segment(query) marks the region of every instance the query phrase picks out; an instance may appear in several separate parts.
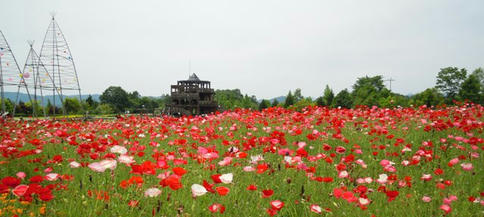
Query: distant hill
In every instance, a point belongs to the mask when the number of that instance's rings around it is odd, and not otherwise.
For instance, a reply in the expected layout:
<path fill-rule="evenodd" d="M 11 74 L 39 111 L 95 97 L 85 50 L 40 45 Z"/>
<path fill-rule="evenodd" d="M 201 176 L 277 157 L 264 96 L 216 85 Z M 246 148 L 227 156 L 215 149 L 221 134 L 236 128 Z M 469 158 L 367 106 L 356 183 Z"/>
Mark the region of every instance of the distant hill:
<path fill-rule="evenodd" d="M 279 101 L 278 102 L 278 103 L 285 102 L 286 98 L 286 96 L 278 96 L 280 97 L 276 97 L 269 100 L 271 103 L 275 100 Z"/>
<path fill-rule="evenodd" d="M 5 97 L 9 99 L 13 102 L 16 100 L 17 94 L 16 92 L 5 92 Z M 19 93 L 19 101 L 26 102 L 30 101 L 28 94 L 24 93 Z M 44 105 L 47 105 L 49 99 L 53 104 L 53 96 L 51 95 L 45 95 L 43 99 L 44 99 Z M 99 98 L 100 94 L 91 94 L 91 95 L 94 101 L 99 101 Z M 67 95 L 63 97 L 75 98 L 78 98 L 78 95 Z M 57 95 L 56 97 L 56 104 L 60 106 L 61 102 Z M 85 94 L 87 95 L 81 95 L 81 99 L 84 100 L 88 98 L 89 94 Z M 40 101 L 41 100 L 39 95 L 37 95 L 37 99 Z M 33 97 L 33 94 L 31 94 L 31 97 Z"/>
<path fill-rule="evenodd" d="M 278 102 L 278 103 L 285 102 L 286 96 L 278 96 L 280 97 L 276 97 L 268 99 L 266 100 L 269 100 L 270 104 L 271 103 L 275 100 L 279 101 Z M 257 102 L 259 103 L 264 99 L 258 99 Z"/>

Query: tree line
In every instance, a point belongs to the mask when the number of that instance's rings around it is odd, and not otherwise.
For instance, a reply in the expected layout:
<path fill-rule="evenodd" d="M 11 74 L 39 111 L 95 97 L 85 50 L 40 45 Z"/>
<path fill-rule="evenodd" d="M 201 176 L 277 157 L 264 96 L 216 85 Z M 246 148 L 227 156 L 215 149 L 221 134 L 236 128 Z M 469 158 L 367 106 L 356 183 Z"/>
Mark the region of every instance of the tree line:
<path fill-rule="evenodd" d="M 421 92 L 411 96 L 407 96 L 393 92 L 386 88 L 384 84 L 383 76 L 367 76 L 358 78 L 352 88 L 352 92 L 345 88 L 336 94 L 327 84 L 322 95 L 314 100 L 310 97 L 303 97 L 299 88 L 293 92 L 289 91 L 285 98 L 282 102 L 262 100 L 259 105 L 259 109 L 262 109 L 273 106 L 282 106 L 286 108 L 291 108 L 300 109 L 312 105 L 335 107 L 351 108 L 362 105 L 367 106 L 392 107 L 399 106 L 405 107 L 412 106 L 420 106 L 425 105 L 429 107 L 445 104 L 450 105 L 460 102 L 466 101 L 480 104 L 484 104 L 484 72 L 482 68 L 475 69 L 472 73 L 468 73 L 467 68 L 447 67 L 440 70 L 437 75 L 437 80 L 434 87 L 428 88 Z"/>
<path fill-rule="evenodd" d="M 265 99 L 260 101 L 253 95 L 242 94 L 239 89 L 215 90 L 215 99 L 219 105 L 219 110 L 229 110 L 237 108 L 263 109 L 276 106 L 288 108 L 301 109 L 307 106 L 321 106 L 351 108 L 362 105 L 367 106 L 392 107 L 399 106 L 405 107 L 426 105 L 430 107 L 444 104 L 451 105 L 457 102 L 468 101 L 484 105 L 484 72 L 482 68 L 477 68 L 469 74 L 466 68 L 448 67 L 440 70 L 436 76 L 437 80 L 435 86 L 411 96 L 395 93 L 385 87 L 382 75 L 359 77 L 352 86 L 351 91 L 346 88 L 336 94 L 327 84 L 320 96 L 314 99 L 310 97 L 304 97 L 300 88 L 288 92 L 284 100 L 278 101 Z M 31 115 L 34 107 L 37 115 L 48 114 L 46 115 L 62 114 L 64 108 L 67 114 L 96 114 L 100 115 L 107 114 L 134 113 L 152 113 L 156 111 L 162 111 L 170 101 L 170 96 L 152 97 L 142 96 L 136 91 L 128 92 L 118 86 L 109 86 L 102 94 L 97 102 L 90 94 L 85 100 L 80 101 L 76 98 L 64 98 L 64 107 L 54 106 L 49 100 L 44 107 L 38 101 L 30 102 L 19 102 L 16 108 L 16 115 Z M 12 114 L 14 103 L 7 98 L 5 104 L 8 112 Z"/>
<path fill-rule="evenodd" d="M 94 100 L 90 94 L 86 99 L 80 101 L 77 97 L 65 97 L 63 101 L 63 105 L 53 105 L 49 99 L 46 105 L 42 106 L 39 100 L 31 102 L 24 102 L 20 101 L 15 108 L 15 114 L 19 116 L 28 116 L 32 115 L 33 111 L 39 116 L 41 116 L 45 113 L 46 115 L 63 114 L 65 108 L 65 113 L 69 115 L 82 115 L 86 114 L 100 115 L 129 113 L 152 113 L 159 109 L 162 109 L 168 103 L 170 98 L 169 95 L 163 95 L 160 97 L 153 97 L 141 96 L 138 91 L 128 92 L 118 86 L 109 86 L 99 98 L 99 101 Z M 14 104 L 10 99 L 6 99 L 5 102 L 7 111 L 12 115 Z"/>

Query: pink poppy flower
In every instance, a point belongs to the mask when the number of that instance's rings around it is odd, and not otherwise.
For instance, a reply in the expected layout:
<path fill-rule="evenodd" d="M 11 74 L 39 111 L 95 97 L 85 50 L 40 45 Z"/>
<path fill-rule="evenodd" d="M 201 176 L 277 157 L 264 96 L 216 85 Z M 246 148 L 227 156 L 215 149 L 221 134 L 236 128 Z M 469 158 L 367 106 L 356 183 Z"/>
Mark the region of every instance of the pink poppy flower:
<path fill-rule="evenodd" d="M 161 190 L 157 188 L 151 188 L 147 189 L 144 193 L 145 197 L 156 197 L 161 194 Z"/>
<path fill-rule="evenodd" d="M 72 168 L 77 168 L 81 167 L 81 164 L 75 161 L 73 161 L 69 163 L 69 166 Z"/>
<path fill-rule="evenodd" d="M 56 181 L 60 176 L 59 174 L 55 173 L 51 173 L 47 174 L 45 177 L 44 176 L 45 180 L 52 181 Z"/>
<path fill-rule="evenodd" d="M 111 147 L 110 151 L 111 153 L 115 153 L 123 155 L 127 153 L 127 149 L 124 147 L 122 146 L 116 145 L 112 147 Z"/>
<path fill-rule="evenodd" d="M 23 180 L 26 176 L 26 173 L 24 172 L 20 172 L 16 173 L 16 176 L 21 179 Z"/>
<path fill-rule="evenodd" d="M 358 201 L 359 204 L 363 206 L 365 206 L 369 204 L 370 202 L 371 201 L 367 198 L 359 198 Z"/>
<path fill-rule="evenodd" d="M 442 210 L 447 214 L 451 212 L 452 211 L 451 207 L 447 204 L 442 204 L 440 207 L 441 211 Z"/>
<path fill-rule="evenodd" d="M 207 191 L 205 187 L 201 185 L 197 184 L 193 184 L 191 187 L 192 195 L 194 197 L 201 196 L 207 193 Z"/>
<path fill-rule="evenodd" d="M 27 191 L 29 188 L 29 186 L 25 185 L 19 185 L 15 187 L 12 191 L 12 192 L 15 196 L 20 197 L 24 196 Z"/>
<path fill-rule="evenodd" d="M 458 158 L 454 158 L 450 160 L 448 164 L 448 166 L 452 167 L 453 166 L 459 162 L 459 159 Z"/>
<path fill-rule="evenodd" d="M 209 210 L 214 213 L 217 212 L 221 212 L 219 213 L 223 214 L 225 210 L 225 207 L 221 204 L 215 203 L 209 206 Z"/>
<path fill-rule="evenodd" d="M 424 181 L 428 181 L 432 180 L 432 175 L 430 174 L 423 174 L 421 178 L 420 179 Z"/>
<path fill-rule="evenodd" d="M 256 170 L 255 168 L 250 166 L 247 166 L 242 169 L 246 172 L 252 172 Z"/>
<path fill-rule="evenodd" d="M 388 175 L 384 174 L 380 174 L 379 177 L 376 182 L 380 184 L 384 184 L 386 183 L 388 179 Z"/>
<path fill-rule="evenodd" d="M 473 164 L 471 163 L 462 163 L 461 165 L 462 169 L 466 171 L 470 171 L 473 170 Z"/>
<path fill-rule="evenodd" d="M 272 209 L 279 210 L 283 208 L 284 206 L 284 202 L 283 202 L 279 200 L 275 200 L 270 202 Z"/>
<path fill-rule="evenodd" d="M 222 183 L 227 184 L 232 183 L 233 179 L 233 174 L 231 173 L 226 173 L 228 174 L 223 174 L 218 178 L 220 179 Z"/>
<path fill-rule="evenodd" d="M 427 203 L 431 201 L 431 197 L 427 196 L 423 196 L 422 199 L 422 201 Z"/>
<path fill-rule="evenodd" d="M 347 171 L 339 171 L 338 176 L 340 178 L 347 178 L 349 175 Z"/>
<path fill-rule="evenodd" d="M 310 204 L 310 209 L 313 213 L 314 212 L 318 214 L 321 214 L 322 210 L 322 209 L 319 205 L 313 204 L 311 206 Z"/>

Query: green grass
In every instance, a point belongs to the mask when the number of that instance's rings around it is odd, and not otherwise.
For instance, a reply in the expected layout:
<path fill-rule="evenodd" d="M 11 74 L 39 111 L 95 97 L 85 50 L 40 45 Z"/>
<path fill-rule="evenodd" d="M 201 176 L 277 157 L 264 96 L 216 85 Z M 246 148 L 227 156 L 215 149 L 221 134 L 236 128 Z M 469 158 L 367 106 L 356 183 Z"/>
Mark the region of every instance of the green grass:
<path fill-rule="evenodd" d="M 53 191 L 55 199 L 48 202 L 36 200 L 29 204 L 21 204 L 13 194 L 8 194 L 6 198 L 16 201 L 0 203 L 4 215 L 11 215 L 10 206 L 22 209 L 24 214 L 32 213 L 37 216 L 40 206 L 46 205 L 46 216 L 151 216 L 154 209 L 157 216 L 266 216 L 271 200 L 282 200 L 286 205 L 278 212 L 277 216 L 319 216 L 308 209 L 312 203 L 322 207 L 324 216 L 443 216 L 444 212 L 438 208 L 446 196 L 455 195 L 459 198 L 451 204 L 452 210 L 447 216 L 483 216 L 483 206 L 466 200 L 470 196 L 478 197 L 484 190 L 484 162 L 482 156 L 482 143 L 473 151 L 469 144 L 448 139 L 451 148 L 453 143 L 463 146 L 466 150 L 453 148 L 443 151 L 439 146 L 447 146 L 438 141 L 451 135 L 469 138 L 460 128 L 452 127 L 441 131 L 433 130 L 425 132 L 419 118 L 447 121 L 449 116 L 433 116 L 421 110 L 414 113 L 397 111 L 386 120 L 365 114 L 354 120 L 335 110 L 331 110 L 328 116 L 314 110 L 297 121 L 293 112 L 281 115 L 267 111 L 265 116 L 255 113 L 239 113 L 234 116 L 226 114 L 209 121 L 195 119 L 189 122 L 182 119 L 137 118 L 122 121 L 86 122 L 55 122 L 48 120 L 48 128 L 42 119 L 29 122 L 30 130 L 25 128 L 27 122 L 15 122 L 2 127 L 2 141 L 9 137 L 21 140 L 26 143 L 20 150 L 33 149 L 28 141 L 36 137 L 48 142 L 43 147 L 42 153 L 21 158 L 2 158 L 6 163 L 0 166 L 0 177 L 13 176 L 19 171 L 27 172 L 27 178 L 41 174 L 43 169 L 52 167 L 54 173 L 73 175 L 73 181 L 55 181 L 68 186 L 66 190 Z M 77 153 L 77 146 L 70 145 L 65 142 L 53 143 L 43 135 L 45 131 L 54 132 L 58 129 L 67 129 L 70 134 L 76 134 L 78 143 L 93 144 L 79 137 L 83 134 L 94 134 L 98 143 L 107 134 L 129 149 L 136 142 L 146 147 L 143 157 L 134 157 L 139 164 L 146 160 L 155 162 L 151 156 L 155 150 L 165 153 L 173 152 L 180 158 L 180 148 L 189 153 L 198 153 L 192 146 L 203 146 L 216 145 L 220 157 L 210 163 L 201 164 L 191 158 L 186 158 L 188 165 L 181 165 L 189 172 L 182 177 L 183 188 L 174 191 L 167 187 L 163 188 L 159 185 L 160 179 L 152 175 L 142 175 L 144 182 L 141 187 L 131 186 L 125 189 L 120 187 L 120 182 L 133 176 L 129 167 L 119 163 L 115 170 L 97 173 L 86 167 L 73 169 L 69 167 L 67 160 L 72 159 L 81 162 L 95 162 L 87 157 L 82 159 Z M 327 183 L 310 180 L 305 171 L 285 167 L 282 156 L 262 151 L 270 145 L 257 142 L 257 147 L 245 152 L 250 156 L 245 159 L 234 158 L 232 165 L 223 167 L 217 165 L 229 147 L 222 144 L 223 139 L 233 142 L 239 141 L 237 147 L 242 150 L 244 144 L 251 138 L 246 133 L 251 132 L 256 139 L 271 136 L 262 130 L 265 120 L 272 129 L 297 127 L 304 131 L 301 135 L 293 136 L 283 129 L 288 146 L 282 147 L 276 144 L 275 148 L 286 148 L 297 150 L 293 143 L 304 141 L 308 144 L 305 149 L 311 157 L 321 153 L 328 155 L 335 151 L 323 151 L 323 144 L 346 147 L 345 155 L 336 154 L 331 165 L 322 159 L 315 162 L 303 159 L 307 166 L 316 168 L 314 176 L 333 177 L 335 182 Z M 348 171 L 352 179 L 360 177 L 371 177 L 376 180 L 379 174 L 385 173 L 379 163 L 384 158 L 396 163 L 397 176 L 400 181 L 409 175 L 412 179 L 412 187 L 398 188 L 398 181 L 386 187 L 391 190 L 399 190 L 399 196 L 389 203 L 385 194 L 377 191 L 379 184 L 375 182 L 364 185 L 375 191 L 367 194 L 372 203 L 365 210 L 343 199 L 332 196 L 332 190 L 345 185 L 350 191 L 357 186 L 356 181 L 339 178 L 335 167 L 341 157 L 349 154 L 354 144 L 361 146 L 362 154 L 354 154 L 356 159 L 362 159 L 368 166 L 367 170 L 354 163 L 349 164 Z M 210 175 L 217 174 L 234 173 L 233 184 L 216 184 L 230 188 L 230 193 L 225 196 L 209 193 L 192 199 L 190 185 L 202 184 L 203 180 L 211 181 Z M 245 172 L 241 169 L 249 164 L 252 155 L 262 155 L 271 168 L 264 173 Z M 224 138 L 201 142 L 192 138 L 189 130 L 193 125 L 203 130 L 201 136 L 206 136 L 205 128 L 214 128 L 216 133 Z M 420 148 L 433 151 L 433 160 L 423 160 L 418 164 L 405 167 L 400 164 L 402 160 L 408 160 Z M 371 128 L 366 128 L 359 122 L 367 120 L 369 125 L 378 123 L 388 125 L 388 133 L 380 135 L 367 135 Z M 340 130 L 349 143 L 330 137 L 337 132 L 328 121 L 335 119 L 347 121 Z M 174 132 L 177 124 L 181 128 L 186 128 L 183 138 L 188 140 L 186 145 L 168 145 L 169 141 L 182 138 Z M 463 155 L 468 158 L 471 152 L 479 152 L 480 158 L 463 160 L 453 167 L 446 166 L 450 159 Z M 104 201 L 88 196 L 88 190 L 100 190 L 108 192 L 110 200 Z M 144 190 L 155 186 L 162 190 L 162 194 L 155 198 L 144 197 Z M 225 213 L 211 213 L 208 208 L 213 203 L 223 204 L 226 208 Z M 310 142 L 305 136 L 315 130 L 329 134 Z M 443 190 L 435 188 L 440 179 L 452 181 L 452 185 Z M 61 155 L 65 160 L 59 164 L 45 163 L 55 155 Z M 461 162 L 472 162 L 474 171 L 463 171 L 460 166 Z M 274 189 L 274 194 L 269 198 L 261 198 L 262 189 Z M 482 139 L 482 127 L 474 127 L 469 132 Z M 227 134 L 234 122 L 239 128 L 231 139 Z M 421 174 L 432 174 L 434 178 L 428 182 L 420 180 Z M 123 139 L 122 130 L 133 130 L 133 137 Z M 400 155 L 405 144 L 412 144 L 412 151 Z M 169 136 L 165 139 L 149 138 L 151 133 Z M 433 141 L 434 148 L 422 147 L 423 141 Z M 466 115 L 482 122 L 482 117 L 478 117 L 471 110 Z M 250 183 L 257 185 L 258 191 L 245 190 Z M 445 173 L 437 177 L 433 172 L 439 166 Z M 431 203 L 425 203 L 420 199 L 425 195 L 432 197 Z M 127 206 L 130 200 L 140 201 L 136 207 Z M 372 149 L 372 144 L 385 146 L 386 150 Z M 398 146 L 393 145 L 398 137 L 406 141 Z M 159 143 L 161 147 L 155 148 L 148 144 L 152 141 Z M 28 163 L 35 158 L 41 158 L 40 163 Z M 247 129 L 249 125 L 258 128 L 258 132 Z M 167 133 L 161 133 L 162 125 L 169 129 Z M 475 107 L 473 111 L 483 112 L 483 107 Z M 215 170 L 206 169 L 210 164 L 215 164 Z M 320 125 L 316 125 L 318 117 L 324 120 Z M 458 108 L 453 108 L 448 110 L 454 114 Z M 138 137 L 139 132 L 145 134 L 145 138 Z M 394 152 L 400 156 L 385 156 Z M 225 127 L 223 131 L 217 131 L 219 126 Z M 394 135 L 393 139 L 387 139 L 386 135 Z M 109 152 L 109 144 L 102 155 Z M 12 130 L 25 130 L 14 134 Z M 157 174 L 165 172 L 157 168 Z M 381 114 L 385 112 L 379 111 L 371 114 Z M 371 153 L 375 151 L 380 152 L 375 156 Z M 410 129 L 403 130 L 404 125 Z M 34 172 L 35 167 L 41 171 Z M 43 184 L 51 184 L 45 180 Z"/>

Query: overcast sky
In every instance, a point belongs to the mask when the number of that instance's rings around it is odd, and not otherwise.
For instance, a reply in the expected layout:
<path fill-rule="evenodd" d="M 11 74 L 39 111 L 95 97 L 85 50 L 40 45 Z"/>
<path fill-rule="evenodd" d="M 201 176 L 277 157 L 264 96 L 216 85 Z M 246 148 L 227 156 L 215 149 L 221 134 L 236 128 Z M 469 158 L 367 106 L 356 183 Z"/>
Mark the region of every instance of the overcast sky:
<path fill-rule="evenodd" d="M 191 70 L 204 80 L 210 80 L 215 89 L 230 89 L 239 88 L 244 93 L 262 98 L 270 98 L 286 94 L 290 90 L 301 88 L 304 96 L 321 96 L 326 83 L 337 92 L 352 85 L 358 77 L 378 75 L 397 80 L 392 84 L 393 91 L 405 94 L 416 93 L 434 85 L 436 75 L 440 68 L 449 66 L 464 67 L 471 70 L 484 66 L 484 0 L 458 1 L 454 0 L 352 1 L 295 0 L 291 1 L 279 0 L 270 1 L 260 0 L 200 0 L 186 1 L 182 0 L 164 1 L 160 0 L 140 1 L 128 0 L 102 1 L 98 0 L 54 1 L 0 0 L 0 28 L 4 33 L 20 64 L 23 65 L 29 48 L 26 40 L 35 40 L 38 52 L 50 21 L 50 13 L 56 11 L 56 19 L 68 42 L 76 65 L 83 93 L 100 93 L 110 85 L 120 86 L 129 91 L 138 90 L 141 95 L 157 96 L 169 92 L 169 85 L 188 77 L 190 59 Z"/>

